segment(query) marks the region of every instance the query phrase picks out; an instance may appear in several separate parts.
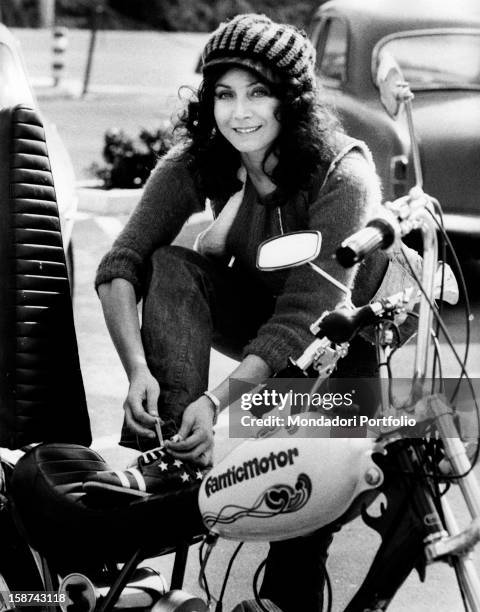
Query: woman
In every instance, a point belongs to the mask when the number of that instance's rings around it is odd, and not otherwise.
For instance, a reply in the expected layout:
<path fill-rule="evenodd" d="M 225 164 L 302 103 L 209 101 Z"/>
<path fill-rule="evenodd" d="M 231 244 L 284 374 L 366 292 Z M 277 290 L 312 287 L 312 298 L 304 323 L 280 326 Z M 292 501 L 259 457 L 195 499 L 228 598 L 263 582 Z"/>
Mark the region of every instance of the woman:
<path fill-rule="evenodd" d="M 331 258 L 340 241 L 363 226 L 380 199 L 379 185 L 366 146 L 340 133 L 337 123 L 319 99 L 314 74 L 315 51 L 304 34 L 290 25 L 276 24 L 263 15 L 246 14 L 220 25 L 208 40 L 203 53 L 203 80 L 196 99 L 190 102 L 179 124 L 183 139 L 154 169 L 140 202 L 127 225 L 99 266 L 96 283 L 109 330 L 129 378 L 122 443 L 131 446 L 155 445 L 154 422 L 158 414 L 165 421 L 166 438 L 178 434 L 177 441 L 166 441 L 169 452 L 177 458 L 204 466 L 212 464 L 213 427 L 218 411 L 228 405 L 228 380 L 207 391 L 209 358 L 212 342 L 242 359 L 230 377 L 259 382 L 284 368 L 289 356 L 297 357 L 311 340 L 309 326 L 323 310 L 333 308 L 343 297 L 340 291 L 305 266 L 284 272 L 262 273 L 255 268 L 256 249 L 264 239 L 281 233 L 309 228 L 322 231 L 322 251 L 316 263 L 343 283 L 352 285 L 354 273 L 340 268 Z M 261 594 L 274 600 L 285 612 L 298 609 L 298 591 L 303 587 L 302 611 L 321 610 L 322 591 L 321 568 L 331 536 L 329 531 L 272 545 Z M 206 198 L 210 199 L 216 220 L 198 237 L 195 250 L 169 246 L 190 215 L 204 208 Z M 373 352 L 365 342 L 354 347 L 342 366 L 344 375 L 367 376 L 373 372 Z M 363 285 L 359 301 L 367 301 L 378 284 L 372 274 Z M 136 301 L 143 298 L 142 327 L 140 331 Z M 295 559 L 294 570 L 284 560 Z"/>

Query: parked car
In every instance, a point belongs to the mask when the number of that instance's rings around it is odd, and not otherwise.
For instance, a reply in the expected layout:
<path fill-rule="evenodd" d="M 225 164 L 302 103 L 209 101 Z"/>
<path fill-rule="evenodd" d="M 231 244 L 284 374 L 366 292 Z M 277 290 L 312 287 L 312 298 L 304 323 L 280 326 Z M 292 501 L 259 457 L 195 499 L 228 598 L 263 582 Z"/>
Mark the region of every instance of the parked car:
<path fill-rule="evenodd" d="M 42 116 L 46 140 L 60 217 L 64 247 L 71 285 L 73 285 L 73 259 L 72 232 L 77 209 L 77 197 L 75 175 L 70 157 L 54 125 L 46 118 Z M 25 103 L 41 113 L 30 85 L 18 42 L 11 32 L 4 25 L 0 24 L 0 108 L 10 107 L 21 103 Z"/>
<path fill-rule="evenodd" d="M 399 64 L 414 94 L 413 119 L 419 141 L 425 191 L 439 200 L 445 213 L 445 225 L 452 234 L 475 239 L 468 244 L 480 253 L 480 9 L 475 1 L 463 0 L 442 3 L 426 0 L 331 0 L 318 8 L 308 29 L 317 53 L 317 71 L 326 95 L 333 102 L 348 133 L 367 142 L 373 154 L 383 185 L 385 200 L 403 196 L 413 184 L 413 167 L 405 112 L 396 120 L 389 117 L 382 106 L 376 81 L 379 56 L 384 50 L 389 52 Z"/>

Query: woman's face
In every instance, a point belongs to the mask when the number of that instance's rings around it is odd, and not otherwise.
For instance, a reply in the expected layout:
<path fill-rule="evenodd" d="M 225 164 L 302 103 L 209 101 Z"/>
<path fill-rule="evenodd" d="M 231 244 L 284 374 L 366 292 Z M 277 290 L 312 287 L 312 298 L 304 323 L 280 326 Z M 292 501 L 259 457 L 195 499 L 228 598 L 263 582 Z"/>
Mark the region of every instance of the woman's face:
<path fill-rule="evenodd" d="M 231 144 L 235 148 L 242 154 L 262 162 L 266 151 L 278 135 L 280 131 L 280 124 L 275 115 L 277 109 L 279 105 L 279 100 L 273 96 L 268 85 L 263 82 L 252 72 L 239 68 L 232 68 L 223 74 L 215 84 L 214 115 L 218 130 Z"/>

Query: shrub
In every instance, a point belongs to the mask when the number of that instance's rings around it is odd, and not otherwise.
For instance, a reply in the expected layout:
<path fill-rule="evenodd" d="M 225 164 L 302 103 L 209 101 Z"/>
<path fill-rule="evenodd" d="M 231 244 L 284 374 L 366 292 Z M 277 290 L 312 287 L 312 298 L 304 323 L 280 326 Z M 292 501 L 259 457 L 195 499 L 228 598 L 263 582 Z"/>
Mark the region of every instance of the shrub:
<path fill-rule="evenodd" d="M 122 130 L 112 128 L 106 132 L 104 137 L 103 158 L 106 164 L 102 165 L 95 163 L 89 168 L 94 175 L 102 180 L 106 189 L 117 188 L 137 188 L 143 186 L 159 158 L 167 152 L 172 144 L 172 131 L 165 127 L 161 127 L 154 131 L 142 129 L 137 138 L 133 139 Z"/>

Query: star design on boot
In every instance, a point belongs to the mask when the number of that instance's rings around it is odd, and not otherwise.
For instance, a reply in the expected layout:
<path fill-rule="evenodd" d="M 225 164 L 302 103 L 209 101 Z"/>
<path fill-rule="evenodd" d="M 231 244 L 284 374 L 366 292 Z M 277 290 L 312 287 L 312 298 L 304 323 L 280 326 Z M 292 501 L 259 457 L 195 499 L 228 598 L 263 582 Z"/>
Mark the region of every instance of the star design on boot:
<path fill-rule="evenodd" d="M 83 490 L 90 495 L 102 496 L 106 497 L 115 495 L 117 500 L 128 502 L 133 498 L 146 497 L 150 495 L 177 490 L 184 485 L 195 483 L 199 486 L 199 481 L 202 481 L 204 472 L 199 468 L 188 461 L 184 462 L 175 458 L 169 453 L 164 451 L 162 446 L 141 454 L 136 461 L 136 465 L 131 466 L 124 470 L 107 470 L 97 472 L 83 483 Z"/>

